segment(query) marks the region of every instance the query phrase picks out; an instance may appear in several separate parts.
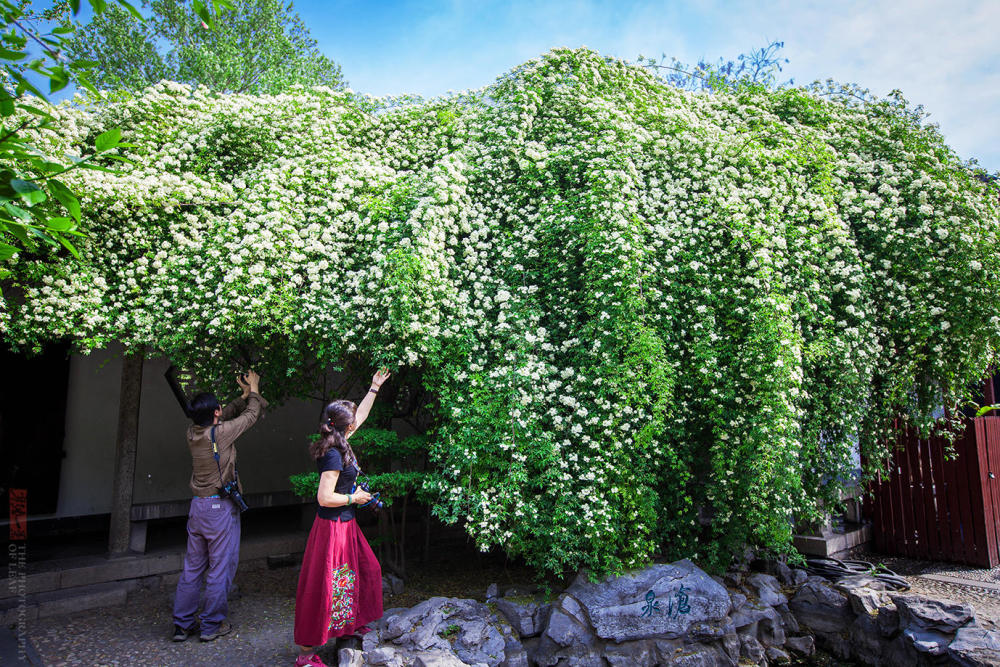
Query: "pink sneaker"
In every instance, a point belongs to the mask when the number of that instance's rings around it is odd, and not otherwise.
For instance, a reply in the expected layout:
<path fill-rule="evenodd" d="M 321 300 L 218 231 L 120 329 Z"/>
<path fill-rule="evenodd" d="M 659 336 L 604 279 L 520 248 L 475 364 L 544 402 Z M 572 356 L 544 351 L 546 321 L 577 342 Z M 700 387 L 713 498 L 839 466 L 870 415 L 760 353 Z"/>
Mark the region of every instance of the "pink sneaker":
<path fill-rule="evenodd" d="M 296 667 L 328 667 L 316 653 L 309 655 L 299 655 L 297 658 L 295 663 Z"/>

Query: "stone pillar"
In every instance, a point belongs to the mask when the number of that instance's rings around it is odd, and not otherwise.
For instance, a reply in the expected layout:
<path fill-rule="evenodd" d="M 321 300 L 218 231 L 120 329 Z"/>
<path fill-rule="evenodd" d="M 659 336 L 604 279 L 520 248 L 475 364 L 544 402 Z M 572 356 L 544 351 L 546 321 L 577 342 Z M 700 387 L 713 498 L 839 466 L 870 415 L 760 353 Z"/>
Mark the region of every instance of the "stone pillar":
<path fill-rule="evenodd" d="M 113 488 L 110 528 L 109 551 L 111 556 L 123 555 L 129 552 L 131 537 L 131 510 L 132 506 L 137 445 L 144 351 L 141 349 L 133 354 L 124 354 L 123 361 L 116 448 L 116 464 Z"/>

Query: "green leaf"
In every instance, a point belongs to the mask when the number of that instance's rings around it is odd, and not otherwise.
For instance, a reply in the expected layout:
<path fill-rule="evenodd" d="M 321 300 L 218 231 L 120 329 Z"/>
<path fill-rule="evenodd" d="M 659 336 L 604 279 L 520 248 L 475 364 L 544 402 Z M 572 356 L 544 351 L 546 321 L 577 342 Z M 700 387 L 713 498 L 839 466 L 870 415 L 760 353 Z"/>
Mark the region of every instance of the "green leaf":
<path fill-rule="evenodd" d="M 14 178 L 10 180 L 10 187 L 20 195 L 22 199 L 30 205 L 37 204 L 43 202 L 47 199 L 46 193 L 34 183 L 21 179 Z"/>
<path fill-rule="evenodd" d="M 981 417 L 990 412 L 994 410 L 1000 409 L 1000 404 L 990 405 L 981 407 L 976 413 L 975 417 Z"/>
<path fill-rule="evenodd" d="M 13 98 L 5 96 L 0 99 L 0 114 L 4 117 L 11 116 L 14 112 L 16 107 Z"/>
<path fill-rule="evenodd" d="M 52 194 L 67 210 L 76 222 L 80 222 L 81 218 L 81 208 L 78 200 L 71 190 L 60 181 L 53 179 L 47 182 Z"/>
<path fill-rule="evenodd" d="M 96 138 L 95 145 L 97 152 L 103 152 L 114 148 L 119 144 L 121 136 L 121 130 L 118 128 L 113 128 L 102 133 Z"/>
<path fill-rule="evenodd" d="M 103 13 L 106 10 L 107 6 L 106 0 L 88 0 L 94 12 L 97 14 Z"/>
<path fill-rule="evenodd" d="M 74 33 L 75 31 L 75 26 L 68 24 L 53 29 L 52 33 L 60 35 Z"/>
<path fill-rule="evenodd" d="M 61 235 L 57 237 L 61 244 L 78 260 L 80 259 L 79 253 L 75 247 L 68 239 Z"/>
<path fill-rule="evenodd" d="M 69 4 L 72 10 L 74 16 L 78 14 L 80 10 L 81 5 L 80 0 L 69 0 Z"/>
<path fill-rule="evenodd" d="M 32 105 L 26 104 L 18 104 L 17 106 L 23 110 L 27 112 L 40 117 L 48 121 L 53 121 L 54 119 L 52 116 L 43 110 L 36 107 Z"/>
<path fill-rule="evenodd" d="M 72 219 L 65 217 L 55 217 L 53 218 L 49 218 L 46 222 L 46 226 L 50 231 L 61 232 L 71 231 L 76 225 Z"/>
<path fill-rule="evenodd" d="M 8 260 L 15 254 L 20 250 L 13 246 L 0 242 L 0 260 Z"/>
<path fill-rule="evenodd" d="M 70 79 L 68 74 L 63 67 L 60 65 L 49 69 L 48 74 L 50 81 L 50 93 L 56 92 L 64 88 L 68 85 Z"/>
<path fill-rule="evenodd" d="M 4 209 L 14 217 L 26 222 L 30 222 L 33 218 L 31 213 L 9 202 L 4 202 Z"/>
<path fill-rule="evenodd" d="M 195 12 L 207 26 L 212 27 L 212 16 L 202 0 L 193 0 L 193 8 Z"/>
<path fill-rule="evenodd" d="M 34 245 L 28 236 L 25 226 L 17 224 L 6 224 L 6 231 L 16 237 L 27 249 L 32 249 Z"/>
<path fill-rule="evenodd" d="M 75 71 L 91 69 L 99 65 L 98 61 L 88 60 L 77 60 L 68 64 L 69 68 Z"/>
<path fill-rule="evenodd" d="M 119 5 L 123 6 L 132 16 L 141 21 L 145 21 L 145 19 L 141 13 L 133 5 L 128 2 L 124 0 L 117 0 Z"/>
<path fill-rule="evenodd" d="M 0 46 L 0 59 L 15 61 L 23 60 L 28 55 L 22 52 L 11 50 Z"/>

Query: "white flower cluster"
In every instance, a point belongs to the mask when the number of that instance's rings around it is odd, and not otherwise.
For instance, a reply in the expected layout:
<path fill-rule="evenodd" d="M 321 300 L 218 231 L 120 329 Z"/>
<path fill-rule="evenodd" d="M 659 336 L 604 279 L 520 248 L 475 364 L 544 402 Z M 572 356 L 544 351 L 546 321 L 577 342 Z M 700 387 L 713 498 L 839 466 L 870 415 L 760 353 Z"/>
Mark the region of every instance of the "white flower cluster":
<path fill-rule="evenodd" d="M 219 96 L 167 82 L 110 107 L 60 109 L 53 140 L 68 152 L 109 127 L 122 127 L 133 164 L 119 173 L 73 172 L 89 218 L 80 264 L 61 256 L 18 260 L 11 267 L 24 294 L 8 298 L 0 312 L 7 339 L 28 349 L 56 336 L 90 347 L 114 340 L 151 347 L 208 376 L 221 375 L 239 347 L 258 348 L 285 393 L 300 391 L 318 369 L 350 357 L 418 367 L 440 403 L 430 479 L 440 517 L 464 521 L 483 549 L 498 544 L 554 571 L 585 565 L 601 572 L 637 564 L 658 552 L 722 560 L 747 541 L 782 550 L 791 543 L 790 517 L 809 518 L 849 475 L 856 439 L 871 462 L 884 456 L 884 428 L 900 412 L 924 421 L 939 402 L 958 400 L 996 357 L 1000 334 L 997 200 L 959 166 L 933 127 L 922 127 L 890 104 L 851 105 L 798 90 L 703 96 L 664 86 L 645 70 L 583 50 L 557 50 L 523 65 L 482 91 L 420 103 L 370 100 L 322 88 L 271 97 Z"/>

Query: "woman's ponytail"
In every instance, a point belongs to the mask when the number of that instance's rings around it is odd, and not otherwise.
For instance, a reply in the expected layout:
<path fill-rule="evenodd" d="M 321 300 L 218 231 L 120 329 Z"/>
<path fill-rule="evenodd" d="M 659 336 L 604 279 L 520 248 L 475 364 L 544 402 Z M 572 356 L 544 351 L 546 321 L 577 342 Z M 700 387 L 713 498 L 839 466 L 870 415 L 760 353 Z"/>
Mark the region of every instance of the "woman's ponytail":
<path fill-rule="evenodd" d="M 345 466 L 357 460 L 346 438 L 346 431 L 355 422 L 356 405 L 352 402 L 344 400 L 338 400 L 328 404 L 323 413 L 323 419 L 319 428 L 320 438 L 310 446 L 310 454 L 316 459 L 320 459 L 332 448 L 337 450 L 341 455 Z"/>

